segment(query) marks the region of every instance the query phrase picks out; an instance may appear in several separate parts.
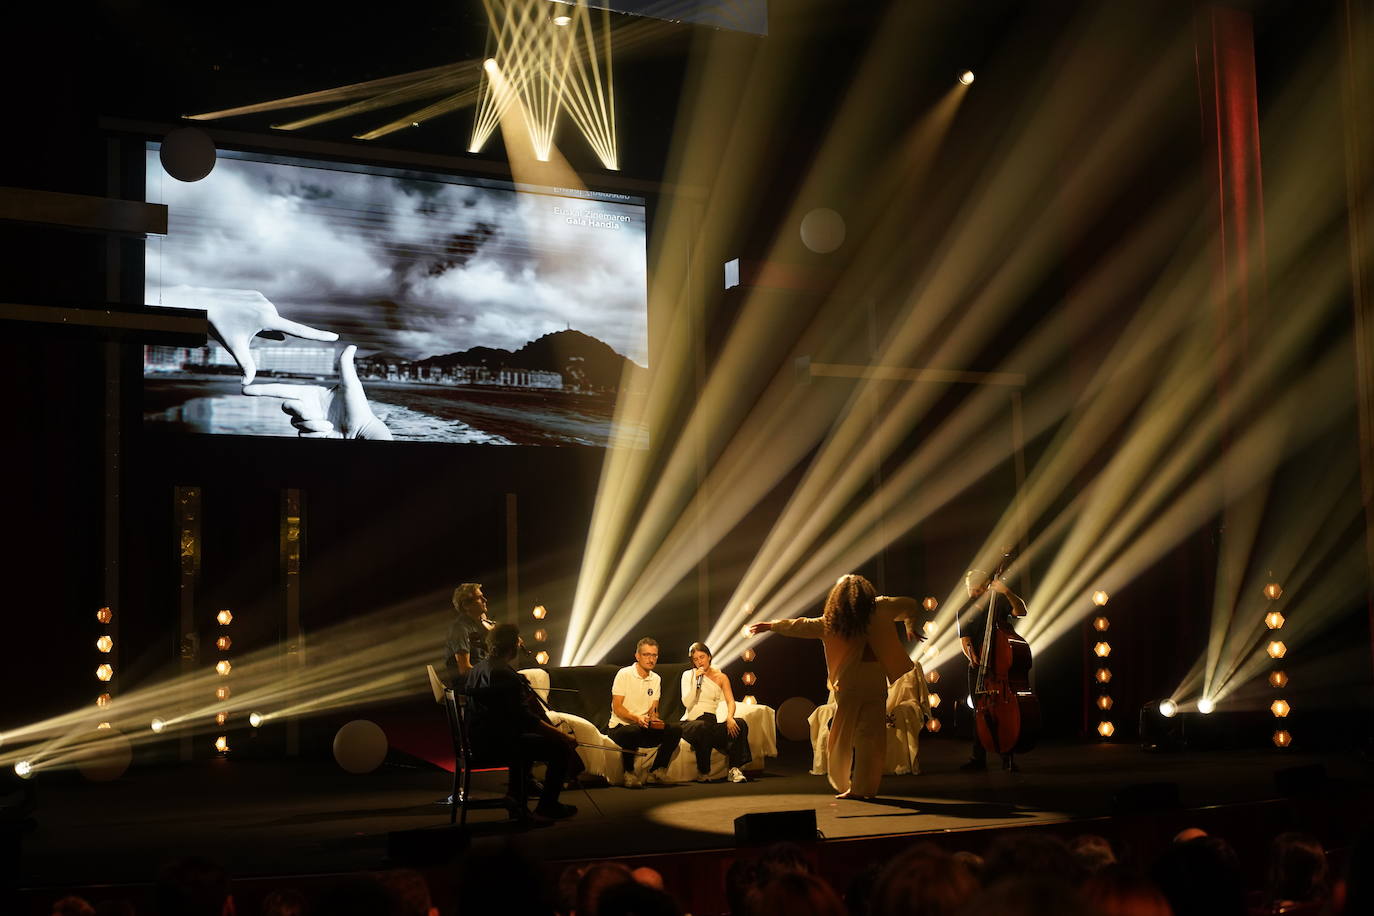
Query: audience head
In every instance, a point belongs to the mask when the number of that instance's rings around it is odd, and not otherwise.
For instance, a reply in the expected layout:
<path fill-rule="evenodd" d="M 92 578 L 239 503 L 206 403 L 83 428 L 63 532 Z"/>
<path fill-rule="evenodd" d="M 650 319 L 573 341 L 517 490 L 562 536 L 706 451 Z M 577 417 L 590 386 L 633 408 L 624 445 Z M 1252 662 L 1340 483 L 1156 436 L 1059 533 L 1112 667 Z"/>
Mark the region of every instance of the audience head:
<path fill-rule="evenodd" d="M 931 843 L 919 843 L 902 852 L 885 867 L 879 876 L 869 901 L 869 912 L 875 916 L 942 916 L 958 912 L 979 889 L 977 879 L 963 863 Z"/>
<path fill-rule="evenodd" d="M 662 890 L 637 881 L 631 881 L 612 885 L 605 890 L 598 902 L 597 916 L 681 916 L 681 909 L 673 898 Z"/>
<path fill-rule="evenodd" d="M 95 911 L 93 906 L 83 898 L 76 896 L 68 896 L 55 901 L 52 905 L 51 912 L 52 916 L 94 916 Z"/>
<path fill-rule="evenodd" d="M 823 611 L 823 620 L 826 629 L 841 636 L 856 636 L 867 631 L 869 620 L 875 608 L 876 592 L 871 582 L 861 575 L 849 574 L 839 579 L 828 594 Z"/>
<path fill-rule="evenodd" d="M 372 875 L 351 875 L 336 880 L 316 898 L 314 912 L 331 916 L 376 916 L 380 914 L 391 914 L 395 905 L 393 895 Z"/>
<path fill-rule="evenodd" d="M 1228 843 L 1219 837 L 1204 836 L 1196 839 L 1173 843 L 1155 864 L 1151 875 L 1167 899 L 1175 916 L 1240 916 L 1246 912 L 1245 892 L 1237 856 Z"/>
<path fill-rule="evenodd" d="M 1207 832 L 1197 827 L 1188 827 L 1178 832 L 1173 838 L 1172 842 L 1177 843 L 1182 843 L 1208 836 Z"/>
<path fill-rule="evenodd" d="M 752 916 L 776 916 L 781 913 L 790 916 L 847 916 L 844 904 L 825 881 L 809 873 L 792 871 L 775 874 L 771 877 L 762 877 L 758 884 L 749 892 L 746 911 Z"/>
<path fill-rule="evenodd" d="M 1095 835 L 1085 834 L 1077 837 L 1069 843 L 1069 849 L 1084 872 L 1091 875 L 1109 866 L 1116 864 L 1117 860 L 1111 845 L 1105 838 Z"/>
<path fill-rule="evenodd" d="M 977 881 L 982 884 L 985 871 L 985 863 L 983 857 L 973 852 L 965 850 L 961 850 L 951 854 L 954 860 L 963 864 Z"/>
<path fill-rule="evenodd" d="M 664 888 L 664 882 L 661 873 L 654 869 L 649 867 L 639 867 L 632 870 L 631 874 L 634 880 L 638 883 L 647 887 L 662 891 Z"/>
<path fill-rule="evenodd" d="M 1023 875 L 1000 879 L 974 898 L 965 912 L 995 914 L 999 916 L 1087 916 L 1089 910 L 1083 905 L 1074 884 L 1060 877 L 1045 875 Z"/>
<path fill-rule="evenodd" d="M 517 625 L 509 623 L 504 623 L 494 626 L 486 635 L 486 641 L 489 655 L 498 659 L 511 659 L 517 654 L 520 638 L 520 632 Z"/>
<path fill-rule="evenodd" d="M 308 909 L 305 896 L 299 891 L 294 889 L 279 889 L 267 893 L 263 899 L 260 910 L 260 916 L 306 916 Z"/>
<path fill-rule="evenodd" d="M 993 841 L 986 856 L 986 875 L 995 879 L 1022 876 L 1041 877 L 1060 880 L 1076 886 L 1083 878 L 1083 870 L 1064 842 L 1057 837 L 1048 835 L 1027 835 L 1007 834 Z"/>
<path fill-rule="evenodd" d="M 1098 870 L 1087 879 L 1082 890 L 1083 903 L 1097 916 L 1172 916 L 1172 911 L 1168 901 L 1158 887 L 1148 879 L 1119 865 L 1109 865 Z"/>
<path fill-rule="evenodd" d="M 607 891 L 622 884 L 634 883 L 633 872 L 623 864 L 613 862 L 592 863 L 584 869 L 578 883 L 576 899 L 576 916 L 598 916 L 600 900 Z"/>
<path fill-rule="evenodd" d="M 413 869 L 393 869 L 374 874 L 379 884 L 388 891 L 393 900 L 393 916 L 438 916 L 438 910 L 433 906 L 429 886 L 423 875 Z"/>
<path fill-rule="evenodd" d="M 766 847 L 755 862 L 755 883 L 760 884 L 778 875 L 792 873 L 815 874 L 815 869 L 801 846 L 792 842 L 777 842 Z"/>
<path fill-rule="evenodd" d="M 1289 832 L 1278 835 L 1271 843 L 1268 873 L 1268 894 L 1271 901 L 1311 902 L 1326 898 L 1328 887 L 1328 870 L 1325 852 L 1320 842 L 1314 837 L 1303 833 Z"/>
<path fill-rule="evenodd" d="M 729 912 L 738 916 L 747 912 L 747 897 L 756 880 L 757 870 L 755 863 L 746 859 L 736 858 L 727 869 L 724 879 L 724 891 Z"/>
<path fill-rule="evenodd" d="M 235 910 L 227 875 L 220 866 L 206 859 L 189 856 L 164 867 L 158 873 L 155 884 L 156 913 L 160 916 L 233 916 Z"/>

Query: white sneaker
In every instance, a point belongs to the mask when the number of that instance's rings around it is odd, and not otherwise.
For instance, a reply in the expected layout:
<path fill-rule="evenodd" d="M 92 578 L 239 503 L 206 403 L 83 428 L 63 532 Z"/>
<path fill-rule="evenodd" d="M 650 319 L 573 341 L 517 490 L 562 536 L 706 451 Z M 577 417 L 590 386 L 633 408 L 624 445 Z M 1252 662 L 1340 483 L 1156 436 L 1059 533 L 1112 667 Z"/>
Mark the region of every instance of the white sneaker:
<path fill-rule="evenodd" d="M 743 773 L 739 767 L 733 767 L 729 770 L 727 778 L 729 782 L 736 783 L 742 783 L 747 781 L 747 777 Z"/>
<path fill-rule="evenodd" d="M 650 770 L 645 779 L 645 783 L 649 785 L 662 785 L 668 782 L 666 769 L 656 769 Z"/>
<path fill-rule="evenodd" d="M 625 772 L 623 784 L 625 788 L 632 789 L 640 789 L 644 787 L 639 777 L 632 772 Z"/>
<path fill-rule="evenodd" d="M 695 781 L 701 783 L 709 782 L 710 778 L 708 773 L 703 773 L 699 772 L 695 777 Z"/>

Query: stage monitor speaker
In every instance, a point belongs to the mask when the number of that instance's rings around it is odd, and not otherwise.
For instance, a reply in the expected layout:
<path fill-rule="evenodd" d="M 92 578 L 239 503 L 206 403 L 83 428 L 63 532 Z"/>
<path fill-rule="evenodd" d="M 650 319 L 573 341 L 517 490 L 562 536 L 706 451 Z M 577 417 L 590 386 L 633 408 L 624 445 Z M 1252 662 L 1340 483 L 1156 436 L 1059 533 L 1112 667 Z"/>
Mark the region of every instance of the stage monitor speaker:
<path fill-rule="evenodd" d="M 1320 763 L 1288 767 L 1274 772 L 1275 788 L 1281 796 L 1290 797 L 1315 794 L 1327 787 L 1328 777 L 1325 765 Z"/>
<path fill-rule="evenodd" d="M 439 865 L 448 864 L 469 847 L 470 839 L 467 830 L 456 826 L 444 825 L 440 827 L 433 827 L 391 832 L 387 834 L 386 854 L 389 861 L 396 865 L 415 866 Z"/>
<path fill-rule="evenodd" d="M 734 824 L 736 845 L 766 845 L 778 842 L 812 842 L 819 838 L 815 809 L 749 813 L 735 817 Z"/>
<path fill-rule="evenodd" d="M 1176 810 L 1182 807 L 1181 798 L 1178 784 L 1171 782 L 1157 782 L 1130 785 L 1118 791 L 1113 797 L 1113 814 L 1118 816 L 1148 813 L 1163 810 Z"/>

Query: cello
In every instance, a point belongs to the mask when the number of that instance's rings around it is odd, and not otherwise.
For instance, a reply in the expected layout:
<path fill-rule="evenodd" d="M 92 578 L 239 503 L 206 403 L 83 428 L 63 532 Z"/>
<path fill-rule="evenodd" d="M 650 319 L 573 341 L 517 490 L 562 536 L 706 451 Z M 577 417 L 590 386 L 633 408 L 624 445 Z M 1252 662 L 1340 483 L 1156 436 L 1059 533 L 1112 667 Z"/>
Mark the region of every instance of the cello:
<path fill-rule="evenodd" d="M 1040 705 L 1030 686 L 1029 673 L 1032 663 L 1030 647 L 1011 627 L 1009 616 L 1010 602 L 1003 597 L 1008 606 L 1002 614 L 997 612 L 998 592 L 985 585 L 989 601 L 973 694 L 977 737 L 986 750 L 1005 756 L 1031 750 L 1038 741 L 1041 724 Z M 1005 554 L 990 581 L 999 581 L 1011 558 Z"/>

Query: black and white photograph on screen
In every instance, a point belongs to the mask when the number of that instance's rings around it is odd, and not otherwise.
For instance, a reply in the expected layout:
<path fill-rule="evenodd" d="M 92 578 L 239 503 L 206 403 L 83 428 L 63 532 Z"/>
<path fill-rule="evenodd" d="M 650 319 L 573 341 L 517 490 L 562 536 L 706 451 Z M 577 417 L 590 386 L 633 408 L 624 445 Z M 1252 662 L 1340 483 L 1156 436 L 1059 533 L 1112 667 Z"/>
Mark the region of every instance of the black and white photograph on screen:
<path fill-rule="evenodd" d="M 647 384 L 646 206 L 642 200 L 621 195 L 516 186 L 511 183 L 221 151 L 210 176 L 191 184 L 167 177 L 150 143 L 145 168 L 148 201 L 169 206 L 169 233 L 146 246 L 146 300 L 149 304 L 206 310 L 212 337 L 205 348 L 146 346 L 144 365 L 144 422 L 194 433 L 458 442 L 471 444 L 644 445 L 648 431 L 629 417 Z"/>

